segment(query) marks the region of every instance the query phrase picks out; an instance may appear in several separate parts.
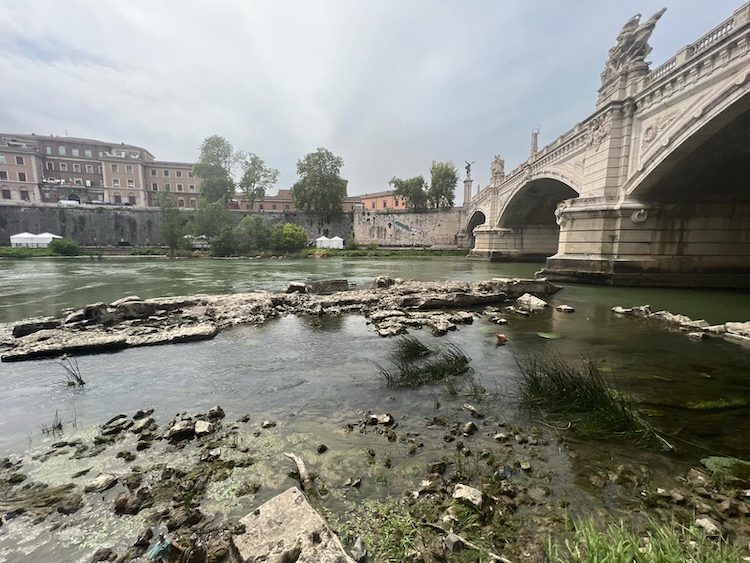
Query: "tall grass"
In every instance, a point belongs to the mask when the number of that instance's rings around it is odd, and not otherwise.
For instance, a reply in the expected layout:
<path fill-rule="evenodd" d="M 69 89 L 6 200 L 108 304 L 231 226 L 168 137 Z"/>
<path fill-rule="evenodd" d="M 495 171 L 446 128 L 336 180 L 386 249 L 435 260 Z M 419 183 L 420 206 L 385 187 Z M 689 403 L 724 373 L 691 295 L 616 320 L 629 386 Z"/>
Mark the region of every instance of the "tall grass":
<path fill-rule="evenodd" d="M 41 430 L 42 434 L 55 436 L 63 433 L 63 424 L 58 412 L 56 410 L 53 421 L 50 425 L 44 424 L 41 426 Z"/>
<path fill-rule="evenodd" d="M 654 563 L 723 563 L 740 561 L 739 549 L 723 540 L 714 541 L 706 537 L 702 531 L 694 526 L 684 526 L 675 523 L 667 524 L 651 523 L 651 529 L 640 535 L 626 528 L 622 522 L 610 524 L 603 530 L 599 530 L 591 519 L 575 523 L 572 537 L 562 544 L 549 540 L 547 548 L 547 554 L 551 563 Z"/>
<path fill-rule="evenodd" d="M 604 381 L 601 373 L 594 362 L 587 360 L 580 366 L 570 365 L 555 355 L 543 355 L 517 361 L 521 373 L 520 388 L 522 405 L 528 408 L 541 410 L 549 418 L 564 425 L 568 423 L 575 432 L 588 437 L 599 438 L 624 437 L 643 442 L 656 442 L 671 449 L 670 445 L 656 433 L 638 413 L 632 400 L 624 394 L 610 388 Z"/>
<path fill-rule="evenodd" d="M 398 340 L 391 356 L 392 366 L 388 368 L 376 363 L 380 371 L 380 377 L 387 385 L 394 386 L 413 387 L 441 382 L 456 377 L 473 373 L 470 363 L 471 359 L 462 349 L 452 343 L 447 344 L 433 349 L 426 346 L 415 338 L 407 337 Z"/>
<path fill-rule="evenodd" d="M 83 387 L 86 383 L 82 376 L 81 371 L 76 359 L 68 356 L 63 356 L 62 360 L 57 363 L 64 369 L 66 376 L 66 384 L 69 386 L 76 386 Z"/>

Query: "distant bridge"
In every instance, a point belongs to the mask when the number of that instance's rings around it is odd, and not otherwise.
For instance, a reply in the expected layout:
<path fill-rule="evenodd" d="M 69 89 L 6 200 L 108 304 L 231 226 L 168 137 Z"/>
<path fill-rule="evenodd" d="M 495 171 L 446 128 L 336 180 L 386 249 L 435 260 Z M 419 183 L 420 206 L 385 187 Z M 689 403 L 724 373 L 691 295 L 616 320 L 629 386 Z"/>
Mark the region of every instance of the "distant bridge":
<path fill-rule="evenodd" d="M 608 56 L 595 112 L 541 150 L 533 149 L 527 161 L 505 176 L 501 158 L 493 163 L 491 184 L 469 199 L 460 236 L 475 258 L 491 260 L 546 259 L 545 273 L 553 279 L 590 281 L 599 283 L 661 285 L 750 286 L 750 1 L 734 12 L 732 16 L 652 71 L 644 60 L 650 51 L 648 39 L 663 11 L 644 22 L 635 17 L 625 24 Z"/>

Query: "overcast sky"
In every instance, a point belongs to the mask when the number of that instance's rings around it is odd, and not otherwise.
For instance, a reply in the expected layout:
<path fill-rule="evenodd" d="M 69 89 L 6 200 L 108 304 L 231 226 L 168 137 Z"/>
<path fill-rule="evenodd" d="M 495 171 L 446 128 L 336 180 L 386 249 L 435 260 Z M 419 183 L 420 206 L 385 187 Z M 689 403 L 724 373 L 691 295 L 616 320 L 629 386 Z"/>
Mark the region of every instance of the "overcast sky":
<path fill-rule="evenodd" d="M 637 11 L 646 18 L 665 5 L 668 9 L 651 38 L 654 67 L 731 15 L 741 2 L 724 0 L 514 0 L 299 0 L 176 0 L 172 1 L 26 0 L 0 2 L 0 131 L 79 136 L 144 146 L 159 159 L 195 161 L 202 138 L 214 133 L 224 136 L 237 148 L 254 152 L 281 171 L 278 188 L 295 183 L 297 159 L 321 145 L 343 157 L 351 194 L 384 190 L 392 176 L 428 175 L 431 160 L 451 160 L 462 170 L 464 160 L 476 160 L 473 178 L 485 186 L 493 154 L 502 154 L 508 171 L 527 158 L 532 126 L 540 125 L 542 146 L 593 113 L 600 71 L 623 23 Z"/>

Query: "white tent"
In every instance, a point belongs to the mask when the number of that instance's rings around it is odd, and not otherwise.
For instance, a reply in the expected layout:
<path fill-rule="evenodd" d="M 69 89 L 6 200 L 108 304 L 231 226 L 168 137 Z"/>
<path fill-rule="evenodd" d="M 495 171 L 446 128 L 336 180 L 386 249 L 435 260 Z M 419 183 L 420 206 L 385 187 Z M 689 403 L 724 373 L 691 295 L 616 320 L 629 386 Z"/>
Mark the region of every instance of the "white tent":
<path fill-rule="evenodd" d="M 335 236 L 330 239 L 329 246 L 330 248 L 339 249 L 343 249 L 344 245 L 344 241 L 341 237 Z"/>
<path fill-rule="evenodd" d="M 32 234 L 27 232 L 23 232 L 10 237 L 12 247 L 22 247 L 43 248 L 47 248 L 52 240 L 63 238 L 60 236 L 49 233 L 42 233 L 38 235 Z"/>
<path fill-rule="evenodd" d="M 330 241 L 332 240 L 325 236 L 321 236 L 316 239 L 316 247 L 319 248 L 330 248 Z"/>

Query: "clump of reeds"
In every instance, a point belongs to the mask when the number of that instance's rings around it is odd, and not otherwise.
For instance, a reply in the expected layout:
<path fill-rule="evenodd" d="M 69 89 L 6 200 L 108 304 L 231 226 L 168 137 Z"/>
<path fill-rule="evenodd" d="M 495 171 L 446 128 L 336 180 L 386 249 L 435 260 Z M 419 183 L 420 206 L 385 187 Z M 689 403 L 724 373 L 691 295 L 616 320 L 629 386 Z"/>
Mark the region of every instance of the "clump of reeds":
<path fill-rule="evenodd" d="M 595 438 L 624 437 L 640 441 L 654 441 L 671 449 L 670 445 L 643 420 L 629 397 L 609 387 L 604 381 L 601 373 L 594 362 L 587 360 L 579 366 L 571 365 L 555 355 L 534 356 L 518 362 L 521 375 L 520 381 L 521 403 L 528 408 L 538 408 L 556 423 L 564 425 L 569 423 L 572 430 L 582 435 Z"/>
<path fill-rule="evenodd" d="M 723 539 L 714 540 L 707 538 L 704 532 L 693 525 L 685 526 L 675 523 L 663 523 L 651 522 L 650 529 L 640 535 L 625 527 L 623 523 L 610 523 L 605 529 L 599 529 L 591 519 L 575 522 L 572 537 L 566 540 L 563 544 L 549 540 L 547 547 L 547 555 L 551 563 L 596 563 L 604 561 L 621 562 L 657 561 L 681 563 L 688 561 L 708 563 L 715 563 L 740 560 L 740 550 Z"/>
<path fill-rule="evenodd" d="M 46 435 L 50 435 L 55 436 L 63 432 L 63 424 L 61 419 L 60 419 L 58 411 L 56 411 L 54 417 L 53 421 L 51 425 L 43 424 L 41 427 L 41 432 Z"/>
<path fill-rule="evenodd" d="M 82 376 L 81 371 L 76 359 L 67 356 L 63 356 L 61 361 L 57 362 L 64 370 L 66 375 L 66 379 L 65 383 L 69 386 L 76 386 L 83 387 L 86 383 Z"/>
<path fill-rule="evenodd" d="M 406 337 L 399 340 L 391 357 L 392 361 L 392 366 L 388 368 L 376 364 L 380 371 L 380 376 L 387 385 L 410 387 L 432 384 L 452 378 L 473 373 L 470 363 L 471 359 L 462 349 L 452 343 L 434 348 L 429 347 L 412 337 Z"/>

